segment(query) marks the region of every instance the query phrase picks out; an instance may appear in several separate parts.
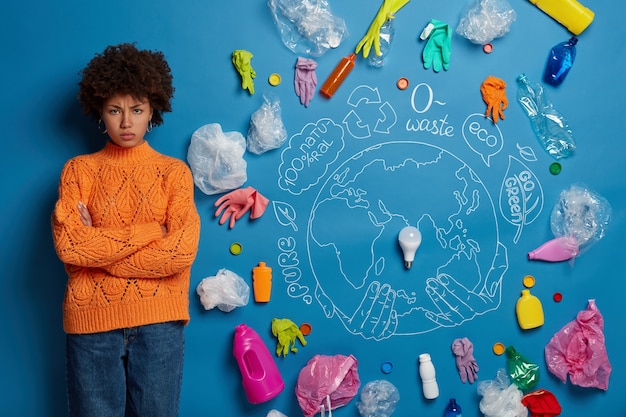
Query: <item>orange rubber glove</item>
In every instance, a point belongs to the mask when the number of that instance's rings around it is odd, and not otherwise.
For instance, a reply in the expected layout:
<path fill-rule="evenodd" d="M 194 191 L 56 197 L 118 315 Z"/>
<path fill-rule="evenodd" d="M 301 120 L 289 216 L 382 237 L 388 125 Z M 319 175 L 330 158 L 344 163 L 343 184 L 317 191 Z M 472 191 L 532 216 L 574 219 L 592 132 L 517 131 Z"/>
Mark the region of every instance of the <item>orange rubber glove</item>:
<path fill-rule="evenodd" d="M 255 219 L 261 216 L 269 203 L 269 200 L 252 187 L 248 187 L 235 190 L 219 198 L 214 205 L 218 208 L 215 213 L 216 218 L 222 214 L 222 216 L 219 221 L 220 226 L 230 219 L 229 228 L 233 228 L 235 224 L 236 220 L 238 220 L 249 210 L 251 211 L 250 218 Z"/>
<path fill-rule="evenodd" d="M 508 106 L 508 101 L 505 90 L 506 84 L 502 79 L 492 76 L 488 76 L 482 84 L 480 88 L 483 100 L 487 105 L 487 110 L 484 117 L 489 117 L 490 115 L 494 123 L 497 123 L 499 119 L 505 119 L 503 112 Z"/>

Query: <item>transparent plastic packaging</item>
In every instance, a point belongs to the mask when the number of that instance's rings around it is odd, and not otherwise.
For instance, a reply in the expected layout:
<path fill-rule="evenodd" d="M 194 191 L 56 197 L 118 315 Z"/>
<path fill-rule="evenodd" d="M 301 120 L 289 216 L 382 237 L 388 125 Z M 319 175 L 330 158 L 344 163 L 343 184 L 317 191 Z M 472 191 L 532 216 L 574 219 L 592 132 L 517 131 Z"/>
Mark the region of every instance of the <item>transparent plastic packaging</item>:
<path fill-rule="evenodd" d="M 247 149 L 252 153 L 259 155 L 271 150 L 279 148 L 284 144 L 287 139 L 287 132 L 281 117 L 281 109 L 279 97 L 272 95 L 264 95 L 264 103 L 252 114 L 249 129 L 247 135 Z"/>
<path fill-rule="evenodd" d="M 368 65 L 378 68 L 383 67 L 388 56 L 393 39 L 395 34 L 393 24 L 393 19 L 387 19 L 380 29 L 380 50 L 381 54 L 380 56 L 375 53 L 375 51 L 370 52 L 368 59 Z"/>
<path fill-rule="evenodd" d="M 571 37 L 568 41 L 557 44 L 551 49 L 544 74 L 544 81 L 549 84 L 556 86 L 560 85 L 564 80 L 573 65 L 576 55 L 576 45 L 579 40 L 575 37 Z"/>
<path fill-rule="evenodd" d="M 240 132 L 224 132 L 218 123 L 203 125 L 193 133 L 187 155 L 187 159 L 193 174 L 194 183 L 204 193 L 210 195 L 222 193 L 239 187 L 247 181 L 247 163 L 243 158 L 246 148 L 246 140 Z"/>
<path fill-rule="evenodd" d="M 247 305 L 249 301 L 250 289 L 247 283 L 238 275 L 233 272 L 226 269 L 220 269 L 215 276 L 204 278 L 197 286 L 196 291 L 205 310 L 210 310 L 216 307 L 223 312 L 229 312 L 233 310 L 237 307 L 241 307 Z"/>
<path fill-rule="evenodd" d="M 556 110 L 541 84 L 530 80 L 523 73 L 517 77 L 518 85 L 517 99 L 528 117 L 536 137 L 546 152 L 556 159 L 564 158 L 572 155 L 576 147 L 573 134 L 566 120 L 561 113 Z"/>
<path fill-rule="evenodd" d="M 316 56 L 322 56 L 328 49 L 337 48 L 348 35 L 347 27 L 343 19 L 333 14 L 327 0 L 268 0 L 268 5 L 275 24 L 278 29 L 284 45 L 295 53 Z"/>
<path fill-rule="evenodd" d="M 396 387 L 390 382 L 386 380 L 375 380 L 367 383 L 361 390 L 360 399 L 357 403 L 357 407 L 362 417 L 389 417 L 393 414 L 400 399 L 399 393 Z"/>
<path fill-rule="evenodd" d="M 504 36 L 509 32 L 512 24 L 516 19 L 516 13 L 506 0 L 477 0 L 469 6 L 463 15 L 455 32 L 476 44 L 483 45 L 490 42 L 494 39 Z"/>
<path fill-rule="evenodd" d="M 499 369 L 495 380 L 487 381 L 481 381 L 478 385 L 478 394 L 482 396 L 479 406 L 481 412 L 487 417 L 528 417 L 528 410 L 521 402 L 523 395 L 522 391 L 514 384 L 512 384 L 504 369 Z"/>

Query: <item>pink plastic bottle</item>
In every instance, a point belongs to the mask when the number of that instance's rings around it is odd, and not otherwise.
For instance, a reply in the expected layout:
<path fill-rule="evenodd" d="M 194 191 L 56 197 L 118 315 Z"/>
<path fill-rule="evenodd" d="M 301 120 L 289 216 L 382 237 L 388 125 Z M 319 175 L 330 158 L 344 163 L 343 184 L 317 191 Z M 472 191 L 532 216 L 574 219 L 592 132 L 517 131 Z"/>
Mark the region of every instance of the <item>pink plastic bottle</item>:
<path fill-rule="evenodd" d="M 559 237 L 551 240 L 545 243 L 538 248 L 528 253 L 528 260 L 541 260 L 551 262 L 559 262 L 573 258 L 579 254 L 579 246 L 576 238 L 572 236 L 568 236 L 564 237 Z"/>
<path fill-rule="evenodd" d="M 253 404 L 257 404 L 268 401 L 278 395 L 284 388 L 284 383 L 277 366 L 267 347 L 256 332 L 245 324 L 240 324 L 235 329 L 233 348 L 233 354 L 237 362 L 241 372 L 242 378 L 242 382 L 248 401 Z"/>

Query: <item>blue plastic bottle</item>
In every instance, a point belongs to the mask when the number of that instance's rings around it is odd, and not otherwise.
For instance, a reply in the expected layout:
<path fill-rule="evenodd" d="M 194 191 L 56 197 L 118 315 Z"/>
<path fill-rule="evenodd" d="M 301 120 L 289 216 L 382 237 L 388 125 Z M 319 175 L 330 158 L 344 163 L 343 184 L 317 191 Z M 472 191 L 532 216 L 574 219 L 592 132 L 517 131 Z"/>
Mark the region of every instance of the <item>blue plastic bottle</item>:
<path fill-rule="evenodd" d="M 556 86 L 560 85 L 564 80 L 573 65 L 576 55 L 576 45 L 578 41 L 577 37 L 572 37 L 566 42 L 559 43 L 551 49 L 545 71 L 544 76 L 544 81 L 549 84 Z"/>
<path fill-rule="evenodd" d="M 444 415 L 446 417 L 462 417 L 462 412 L 461 407 L 457 404 L 455 398 L 450 398 L 449 403 L 446 407 Z"/>

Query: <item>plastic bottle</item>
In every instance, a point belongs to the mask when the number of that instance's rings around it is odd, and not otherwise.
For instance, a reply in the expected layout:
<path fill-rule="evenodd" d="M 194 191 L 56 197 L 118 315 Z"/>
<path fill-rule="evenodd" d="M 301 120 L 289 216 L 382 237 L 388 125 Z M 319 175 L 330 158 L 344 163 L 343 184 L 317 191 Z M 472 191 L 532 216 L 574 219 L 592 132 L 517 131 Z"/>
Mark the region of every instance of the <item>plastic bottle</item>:
<path fill-rule="evenodd" d="M 551 49 L 545 71 L 544 76 L 544 81 L 554 86 L 558 86 L 562 83 L 569 72 L 574 62 L 576 55 L 576 45 L 579 40 L 575 37 L 571 37 L 567 42 L 563 42 L 556 45 Z"/>
<path fill-rule="evenodd" d="M 575 0 L 528 0 L 533 4 L 564 26 L 575 35 L 579 35 L 590 25 L 594 18 L 594 12 L 584 6 Z"/>
<path fill-rule="evenodd" d="M 380 48 L 381 56 L 377 55 L 373 48 L 368 56 L 368 61 L 369 65 L 375 67 L 379 68 L 384 66 L 385 61 L 390 49 L 390 46 L 394 36 L 394 30 L 393 26 L 392 19 L 387 19 L 381 27 L 379 31 L 380 35 Z"/>
<path fill-rule="evenodd" d="M 516 313 L 519 326 L 524 330 L 536 328 L 542 326 L 544 323 L 544 315 L 542 305 L 539 299 L 535 296 L 531 294 L 529 289 L 523 289 L 521 295 L 516 304 Z"/>
<path fill-rule="evenodd" d="M 557 159 L 569 156 L 575 151 L 575 145 L 573 135 L 564 117 L 555 109 L 540 83 L 533 82 L 527 79 L 526 75 L 522 73 L 518 78 L 518 86 L 517 99 L 530 120 L 534 133 L 546 152 Z"/>
<path fill-rule="evenodd" d="M 258 404 L 269 400 L 277 396 L 284 388 L 284 382 L 280 374 L 277 366 L 267 347 L 256 332 L 245 324 L 240 324 L 235 328 L 235 332 L 233 344 L 233 354 L 239 366 L 242 377 L 242 382 L 248 401 L 253 404 Z"/>
<path fill-rule="evenodd" d="M 253 268 L 253 290 L 256 303 L 257 302 L 269 302 L 271 297 L 272 277 L 272 269 L 267 266 L 265 262 L 259 262 L 258 266 Z"/>
<path fill-rule="evenodd" d="M 422 381 L 423 394 L 426 399 L 436 399 L 439 395 L 439 390 L 438 385 L 436 379 L 436 372 L 433 363 L 432 363 L 430 354 L 424 353 L 419 355 L 419 374 Z"/>
<path fill-rule="evenodd" d="M 444 417 L 462 417 L 462 410 L 460 406 L 456 402 L 455 398 L 451 398 L 449 401 L 448 405 L 447 405 L 444 413 Z"/>
<path fill-rule="evenodd" d="M 332 97 L 338 88 L 355 66 L 356 54 L 352 52 L 350 55 L 343 58 L 331 73 L 322 86 L 320 90 L 321 94 L 328 98 Z"/>
<path fill-rule="evenodd" d="M 562 237 L 559 237 L 546 242 L 536 249 L 528 253 L 528 260 L 539 260 L 551 262 L 558 262 L 568 260 L 575 257 L 579 254 L 579 246 L 576 238 L 572 236 L 566 236 Z"/>

